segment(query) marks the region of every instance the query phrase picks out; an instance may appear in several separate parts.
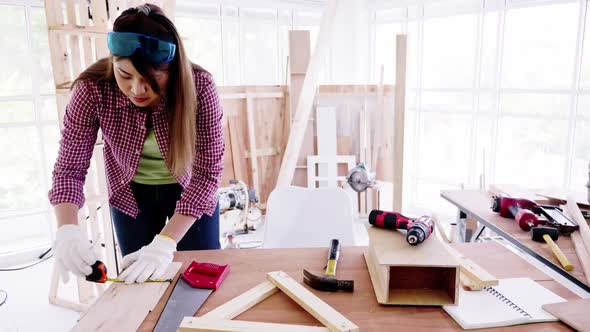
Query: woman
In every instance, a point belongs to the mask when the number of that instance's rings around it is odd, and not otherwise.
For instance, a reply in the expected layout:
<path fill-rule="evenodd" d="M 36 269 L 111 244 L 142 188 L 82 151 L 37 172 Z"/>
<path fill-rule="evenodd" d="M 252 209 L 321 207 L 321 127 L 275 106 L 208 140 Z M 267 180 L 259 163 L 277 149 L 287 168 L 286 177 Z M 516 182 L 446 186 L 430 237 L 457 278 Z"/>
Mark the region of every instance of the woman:
<path fill-rule="evenodd" d="M 223 168 L 224 141 L 221 125 L 222 113 L 216 88 L 211 75 L 199 66 L 190 63 L 175 27 L 158 6 L 147 4 L 123 12 L 114 23 L 112 32 L 108 34 L 108 45 L 112 55 L 93 64 L 74 81 L 71 99 L 66 110 L 59 152 L 53 173 L 53 181 L 49 199 L 54 208 L 58 224 L 54 248 L 56 263 L 62 277 L 68 281 L 68 271 L 81 276 L 91 274 L 91 266 L 97 259 L 88 238 L 77 226 L 77 212 L 84 202 L 83 186 L 99 128 L 103 135 L 105 163 L 112 218 L 121 251 L 124 256 L 120 278 L 129 284 L 160 277 L 171 262 L 175 250 L 219 249 L 219 213 L 216 194 Z"/>

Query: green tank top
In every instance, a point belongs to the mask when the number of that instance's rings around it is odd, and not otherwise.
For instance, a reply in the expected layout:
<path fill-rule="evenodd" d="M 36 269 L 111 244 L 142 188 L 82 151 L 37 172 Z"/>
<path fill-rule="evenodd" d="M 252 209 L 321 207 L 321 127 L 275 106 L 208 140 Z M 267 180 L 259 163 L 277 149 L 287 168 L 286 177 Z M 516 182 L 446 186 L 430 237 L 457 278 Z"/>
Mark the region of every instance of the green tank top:
<path fill-rule="evenodd" d="M 177 181 L 170 172 L 161 154 L 153 129 L 149 129 L 145 140 L 139 164 L 135 175 L 133 181 L 141 184 L 156 185 L 176 183 Z"/>

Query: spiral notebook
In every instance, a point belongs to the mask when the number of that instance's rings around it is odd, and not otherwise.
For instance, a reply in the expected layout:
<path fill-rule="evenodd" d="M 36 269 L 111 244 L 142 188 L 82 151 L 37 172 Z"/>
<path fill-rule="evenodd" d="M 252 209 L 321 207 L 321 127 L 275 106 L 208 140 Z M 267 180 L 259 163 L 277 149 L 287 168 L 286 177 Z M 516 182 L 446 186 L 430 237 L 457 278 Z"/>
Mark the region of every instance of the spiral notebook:
<path fill-rule="evenodd" d="M 528 278 L 499 279 L 499 285 L 487 287 L 480 291 L 466 291 L 460 287 L 459 304 L 454 306 L 443 306 L 444 310 L 464 329 L 473 329 L 552 321 L 559 321 L 556 317 L 543 310 L 541 306 L 548 303 L 564 302 L 566 300 Z"/>

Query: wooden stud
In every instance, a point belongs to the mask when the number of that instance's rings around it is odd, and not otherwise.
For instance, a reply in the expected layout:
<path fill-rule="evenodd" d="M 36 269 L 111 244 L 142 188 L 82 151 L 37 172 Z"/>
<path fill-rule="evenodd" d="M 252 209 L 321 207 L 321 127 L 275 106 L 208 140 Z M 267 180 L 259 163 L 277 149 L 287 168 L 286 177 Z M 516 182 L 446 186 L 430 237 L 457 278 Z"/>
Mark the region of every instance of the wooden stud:
<path fill-rule="evenodd" d="M 590 252 L 590 228 L 587 223 L 580 210 L 574 197 L 570 195 L 567 198 L 567 204 L 566 204 L 569 214 L 579 226 L 579 234 L 580 234 L 587 251 Z"/>
<path fill-rule="evenodd" d="M 258 195 L 260 194 L 260 185 L 259 180 L 258 161 L 256 139 L 256 127 L 254 119 L 254 111 L 253 100 L 251 97 L 247 97 L 246 102 L 246 108 L 247 122 L 249 145 L 251 157 L 250 160 L 251 164 L 251 168 L 252 184 L 255 190 Z"/>
<path fill-rule="evenodd" d="M 226 320 L 209 321 L 204 319 L 192 317 L 185 317 L 182 322 L 180 328 L 176 331 L 183 332 L 196 332 L 200 331 L 215 332 L 233 332 L 237 331 L 246 332 L 272 332 L 276 331 L 285 332 L 329 332 L 329 328 L 300 325 L 293 325 L 273 323 L 253 322 L 248 321 Z"/>
<path fill-rule="evenodd" d="M 270 323 L 232 320 L 214 320 L 214 321 L 201 318 L 189 317 L 185 317 L 177 331 L 180 332 L 197 332 L 201 331 L 206 332 L 233 332 L 237 331 L 246 332 L 273 332 L 277 331 L 284 332 L 329 332 L 329 328 L 311 326 Z"/>
<path fill-rule="evenodd" d="M 263 148 L 257 149 L 255 154 L 259 157 L 268 156 L 275 156 L 280 154 L 279 150 L 277 148 L 273 147 L 268 147 L 270 148 Z M 245 151 L 245 158 L 251 158 L 251 154 L 250 151 Z"/>
<path fill-rule="evenodd" d="M 573 232 L 571 235 L 571 239 L 577 256 L 579 260 L 587 282 L 590 286 L 590 252 L 586 248 L 584 244 L 580 234 L 577 232 Z"/>
<path fill-rule="evenodd" d="M 285 273 L 281 271 L 268 273 L 268 279 L 275 285 L 307 311 L 325 325 L 332 331 L 358 331 L 359 328 L 345 317 L 323 301 Z"/>
<path fill-rule="evenodd" d="M 402 211 L 403 168 L 404 146 L 405 107 L 406 79 L 407 35 L 397 35 L 396 40 L 396 73 L 395 96 L 394 119 L 394 154 L 393 158 L 394 166 L 394 200 L 393 205 L 394 211 Z"/>
<path fill-rule="evenodd" d="M 232 159 L 235 176 L 237 179 L 241 179 L 246 180 L 246 175 L 244 171 L 244 167 L 242 158 L 240 154 L 240 149 L 239 149 L 242 145 L 242 141 L 238 135 L 239 131 L 236 116 L 228 116 L 229 129 L 230 135 L 230 143 L 232 147 Z"/>
<path fill-rule="evenodd" d="M 275 293 L 279 291 L 279 290 L 274 284 L 269 281 L 264 281 L 264 282 L 256 286 L 211 311 L 200 317 L 211 320 L 232 319 L 256 305 Z"/>
<path fill-rule="evenodd" d="M 277 187 L 287 186 L 291 185 L 298 157 L 300 151 L 312 106 L 318 77 L 321 69 L 328 43 L 332 36 L 333 22 L 337 7 L 338 0 L 330 0 L 324 13 L 320 27 L 319 33 L 315 48 L 308 67 L 298 100 L 296 109 L 288 141 L 281 165 L 277 182 Z"/>

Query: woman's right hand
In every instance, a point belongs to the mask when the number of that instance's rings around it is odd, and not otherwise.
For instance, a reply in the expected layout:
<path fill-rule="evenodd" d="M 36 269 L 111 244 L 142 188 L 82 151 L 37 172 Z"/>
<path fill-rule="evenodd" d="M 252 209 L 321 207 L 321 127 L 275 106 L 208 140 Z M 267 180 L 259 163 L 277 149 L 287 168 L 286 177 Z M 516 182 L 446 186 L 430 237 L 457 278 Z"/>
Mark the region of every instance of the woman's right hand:
<path fill-rule="evenodd" d="M 83 233 L 79 226 L 75 224 L 64 224 L 58 228 L 53 248 L 56 267 L 61 278 L 66 283 L 69 279 L 69 272 L 81 277 L 89 275 L 92 271 L 91 265 L 97 261 L 96 253 L 93 250 L 93 246 L 88 239 L 87 235 Z"/>

